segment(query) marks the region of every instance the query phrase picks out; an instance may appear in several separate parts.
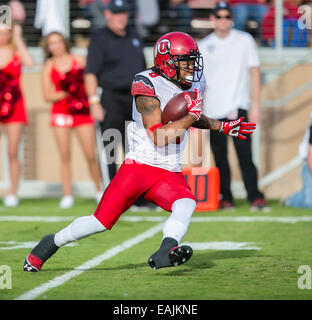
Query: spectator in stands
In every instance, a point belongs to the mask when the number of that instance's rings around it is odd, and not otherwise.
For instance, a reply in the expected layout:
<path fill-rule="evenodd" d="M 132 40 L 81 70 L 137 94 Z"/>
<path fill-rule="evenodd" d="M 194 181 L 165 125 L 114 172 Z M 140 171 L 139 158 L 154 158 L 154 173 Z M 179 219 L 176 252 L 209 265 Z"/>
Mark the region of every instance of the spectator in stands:
<path fill-rule="evenodd" d="M 108 1 L 109 0 L 77 0 L 80 8 L 81 8 L 83 15 L 84 19 L 91 20 L 92 28 L 94 29 L 101 28 L 105 27 L 106 23 L 105 16 L 104 18 L 103 12 L 106 8 Z"/>
<path fill-rule="evenodd" d="M 166 24 L 170 29 L 165 31 L 179 31 L 183 32 L 190 33 L 191 27 L 191 22 L 193 15 L 192 9 L 189 6 L 187 0 L 172 0 L 166 1 L 160 0 L 161 20 L 161 24 Z"/>
<path fill-rule="evenodd" d="M 137 29 L 140 35 L 144 38 L 148 36 L 148 34 L 155 33 L 155 29 L 158 25 L 160 21 L 160 14 L 159 1 L 157 0 L 136 0 L 136 10 L 135 14 L 136 18 L 136 23 Z"/>
<path fill-rule="evenodd" d="M 122 141 L 117 141 L 116 137 L 112 136 L 104 138 L 104 144 L 110 180 L 112 180 L 117 171 L 117 159 L 116 148 L 111 148 L 112 145 L 118 145 L 120 142 L 125 152 L 125 126 L 127 121 L 132 121 L 132 98 L 130 88 L 133 78 L 136 74 L 146 67 L 142 44 L 141 40 L 135 30 L 128 27 L 128 4 L 123 0 L 110 0 L 108 7 L 104 12 L 107 23 L 106 27 L 95 31 L 92 36 L 88 50 L 86 73 L 86 87 L 91 108 L 91 115 L 95 121 L 99 121 L 103 135 L 109 129 L 117 129 L 121 136 Z M 102 94 L 98 97 L 97 90 L 98 86 L 102 88 Z M 147 203 L 142 200 L 142 205 Z M 135 204 L 141 204 L 140 201 Z"/>
<path fill-rule="evenodd" d="M 106 27 L 106 22 L 105 15 L 102 13 L 106 10 L 110 0 L 78 0 L 78 5 L 82 11 L 82 16 L 86 19 L 91 21 L 91 27 L 94 31 L 94 29 L 100 29 Z M 128 8 L 129 24 L 134 26 L 135 24 L 136 15 L 139 3 L 139 2 L 143 2 L 146 6 L 144 14 L 148 17 L 153 16 L 153 8 L 155 7 L 148 2 L 155 1 L 159 0 L 127 0 Z M 149 21 L 149 24 L 153 22 Z"/>
<path fill-rule="evenodd" d="M 7 135 L 8 145 L 9 168 L 11 184 L 9 193 L 4 199 L 4 205 L 10 207 L 14 207 L 18 205 L 19 201 L 17 195 L 17 191 L 20 172 L 20 166 L 18 158 L 18 147 L 22 134 L 23 126 L 27 124 L 27 115 L 22 91 L 20 86 L 21 66 L 33 66 L 33 60 L 25 45 L 22 34 L 22 29 L 20 25 L 15 25 L 10 29 L 2 23 L 0 26 L 0 122 L 3 126 Z"/>
<path fill-rule="evenodd" d="M 204 97 L 204 112 L 206 116 L 222 120 L 235 120 L 241 117 L 249 118 L 250 122 L 259 122 L 261 118 L 260 107 L 260 94 L 261 88 L 260 65 L 256 43 L 248 33 L 232 29 L 232 9 L 226 2 L 219 2 L 214 9 L 212 19 L 215 26 L 214 32 L 202 39 L 198 44 L 204 60 L 204 74 L 206 78 L 207 85 Z M 252 160 L 251 140 L 249 136 L 245 142 L 233 140 L 237 154 L 248 198 L 252 210 L 269 210 L 263 194 L 258 189 L 257 170 Z M 220 172 L 221 192 L 222 198 L 220 202 L 220 207 L 226 209 L 234 208 L 233 196 L 231 190 L 231 180 L 230 169 L 227 157 L 227 139 L 210 131 L 210 142 L 216 164 Z M 252 85 L 252 91 L 251 104 L 250 97 L 249 81 Z"/>
<path fill-rule="evenodd" d="M 312 208 L 312 112 L 310 115 L 310 123 L 305 133 L 304 138 L 299 148 L 299 155 L 303 162 L 302 167 L 302 178 L 303 186 L 301 190 L 288 198 L 284 201 L 284 205 L 288 207 L 305 208 Z"/>
<path fill-rule="evenodd" d="M 170 0 L 170 7 L 169 16 L 171 20 L 174 24 L 172 26 L 174 30 L 175 31 L 179 31 L 183 32 L 190 33 L 191 26 L 191 22 L 193 15 L 192 10 L 188 5 L 188 1 L 186 0 Z"/>
<path fill-rule="evenodd" d="M 64 209 L 72 207 L 74 203 L 71 187 L 70 152 L 71 142 L 70 135 L 74 128 L 88 164 L 89 170 L 96 187 L 97 193 L 95 198 L 98 203 L 102 195 L 100 183 L 100 173 L 97 160 L 95 153 L 95 138 L 93 125 L 94 123 L 90 115 L 88 102 L 84 84 L 83 72 L 86 62 L 85 57 L 74 55 L 70 53 L 68 41 L 60 33 L 54 32 L 45 37 L 44 48 L 46 56 L 46 60 L 43 67 L 43 91 L 45 99 L 49 102 L 53 103 L 51 110 L 51 122 L 61 159 L 61 168 L 62 186 L 64 195 L 61 200 L 59 206 Z"/>
<path fill-rule="evenodd" d="M 296 0 L 285 0 L 283 3 L 283 45 L 293 47 L 303 47 L 307 46 L 308 39 L 309 33 L 307 29 L 301 31 L 298 25 L 298 20 L 300 17 L 300 13 L 298 13 L 298 6 Z M 274 1 L 270 6 L 268 11 L 263 18 L 261 26 L 261 36 L 267 45 L 273 47 L 275 44 L 275 10 Z"/>
<path fill-rule="evenodd" d="M 268 6 L 267 1 L 269 0 L 229 0 L 229 4 L 230 4 L 232 8 L 234 24 L 234 28 L 239 29 L 237 30 L 245 31 L 247 26 L 248 21 L 251 19 L 257 22 L 257 36 L 260 35 L 261 26 L 262 20 L 268 10 Z"/>

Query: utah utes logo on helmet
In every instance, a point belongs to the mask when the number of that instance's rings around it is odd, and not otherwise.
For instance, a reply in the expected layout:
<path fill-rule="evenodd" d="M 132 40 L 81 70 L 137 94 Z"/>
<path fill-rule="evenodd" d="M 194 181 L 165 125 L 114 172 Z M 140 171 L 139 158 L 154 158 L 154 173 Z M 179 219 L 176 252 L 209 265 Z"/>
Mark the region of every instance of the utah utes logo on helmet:
<path fill-rule="evenodd" d="M 161 40 L 158 44 L 157 51 L 161 54 L 167 54 L 169 52 L 171 45 L 170 41 L 168 39 L 165 39 Z"/>

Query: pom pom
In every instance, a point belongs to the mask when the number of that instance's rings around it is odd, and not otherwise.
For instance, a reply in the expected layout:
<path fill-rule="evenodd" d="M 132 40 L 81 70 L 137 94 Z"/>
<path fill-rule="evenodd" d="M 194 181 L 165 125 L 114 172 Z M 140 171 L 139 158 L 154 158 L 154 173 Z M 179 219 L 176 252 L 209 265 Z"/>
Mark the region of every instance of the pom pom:
<path fill-rule="evenodd" d="M 59 83 L 62 90 L 63 90 L 69 93 L 69 97 L 65 100 L 67 104 L 69 112 L 73 114 L 89 114 L 89 104 L 84 85 L 83 69 L 79 69 L 73 69 L 65 73 L 61 74 L 61 79 Z"/>
<path fill-rule="evenodd" d="M 5 119 L 9 118 L 13 111 L 14 106 L 16 103 L 21 97 L 21 92 L 19 87 L 18 82 L 11 74 L 2 70 L 0 70 L 0 119 Z"/>

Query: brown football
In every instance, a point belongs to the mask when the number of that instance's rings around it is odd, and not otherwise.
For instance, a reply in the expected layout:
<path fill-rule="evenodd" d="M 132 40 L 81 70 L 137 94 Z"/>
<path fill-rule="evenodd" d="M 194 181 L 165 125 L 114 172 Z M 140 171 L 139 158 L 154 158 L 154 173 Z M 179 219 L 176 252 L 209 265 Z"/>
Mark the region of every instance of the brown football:
<path fill-rule="evenodd" d="M 166 105 L 162 113 L 162 122 L 163 124 L 167 124 L 169 122 L 175 121 L 180 119 L 188 114 L 188 112 L 187 103 L 183 94 L 184 93 L 180 93 L 171 98 Z M 196 98 L 196 92 L 192 91 L 188 92 L 191 98 L 194 99 Z"/>

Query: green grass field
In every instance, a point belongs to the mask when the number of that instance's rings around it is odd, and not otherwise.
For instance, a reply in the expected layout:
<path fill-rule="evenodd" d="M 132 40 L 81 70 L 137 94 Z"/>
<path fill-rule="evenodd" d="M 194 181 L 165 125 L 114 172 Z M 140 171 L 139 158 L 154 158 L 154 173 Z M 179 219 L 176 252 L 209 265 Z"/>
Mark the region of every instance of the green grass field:
<path fill-rule="evenodd" d="M 157 221 L 157 217 L 164 218 L 168 216 L 168 212 L 128 212 L 124 214 L 125 220 L 119 220 L 112 230 L 80 240 L 73 246 L 66 246 L 60 249 L 43 267 L 40 273 L 27 273 L 22 270 L 24 260 L 34 243 L 40 240 L 46 233 L 54 233 L 69 224 L 71 218 L 92 214 L 96 206 L 94 200 L 76 199 L 74 208 L 67 210 L 59 210 L 58 205 L 59 199 L 45 199 L 41 200 L 22 200 L 19 208 L 9 209 L 0 206 L 0 265 L 6 265 L 11 268 L 12 289 L 1 289 L 1 276 L 0 272 L 0 300 L 13 299 L 22 297 L 32 299 L 71 299 L 136 300 L 233 299 L 312 299 L 312 290 L 298 288 L 299 270 L 300 265 L 312 266 L 312 210 L 283 208 L 276 202 L 271 202 L 272 209 L 270 213 L 251 213 L 246 202 L 238 200 L 236 211 L 226 212 L 195 213 L 193 217 L 207 217 L 208 221 L 193 221 L 183 241 L 193 244 L 194 252 L 192 259 L 182 266 L 153 270 L 147 264 L 148 257 L 158 249 L 162 237 L 160 226 L 161 220 Z M 90 267 L 76 268 L 98 257 L 110 250 L 120 249 L 113 257 L 104 259 Z M 68 221 L 45 222 L 46 217 L 68 217 Z M 138 235 L 146 234 L 149 229 L 152 236 L 139 240 Z M 135 223 L 129 217 L 154 217 L 154 219 L 138 219 Z M 59 277 L 58 285 L 49 288 L 47 283 L 55 283 L 55 277 Z M 29 221 L 16 221 L 25 216 L 32 217 Z M 264 217 L 263 221 L 252 221 L 259 217 Z M 306 221 L 296 221 L 303 217 L 307 217 Z M 251 217 L 244 222 L 240 217 Z M 136 243 L 129 242 L 130 239 L 137 239 Z M 127 242 L 125 247 L 117 246 Z M 44 218 L 35 222 L 34 218 Z M 74 269 L 77 274 L 72 278 Z M 37 290 L 44 287 L 44 291 Z"/>

